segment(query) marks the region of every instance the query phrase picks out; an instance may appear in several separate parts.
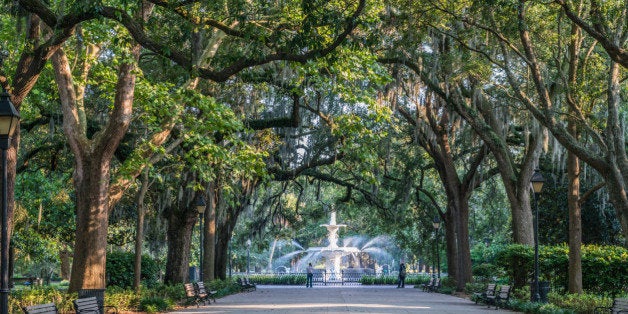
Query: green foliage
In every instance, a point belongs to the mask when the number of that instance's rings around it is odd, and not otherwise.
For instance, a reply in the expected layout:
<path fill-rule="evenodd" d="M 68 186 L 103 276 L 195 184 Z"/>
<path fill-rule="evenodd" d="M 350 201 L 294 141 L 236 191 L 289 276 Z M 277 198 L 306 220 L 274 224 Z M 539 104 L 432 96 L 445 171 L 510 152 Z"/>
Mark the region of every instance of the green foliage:
<path fill-rule="evenodd" d="M 496 265 L 489 263 L 482 263 L 478 265 L 476 264 L 473 265 L 472 270 L 473 275 L 476 277 L 476 280 L 482 283 L 486 283 L 490 281 L 492 281 L 492 277 L 499 273 L 498 272 L 498 268 Z"/>
<path fill-rule="evenodd" d="M 465 283 L 465 293 L 469 295 L 473 295 L 475 293 L 482 293 L 486 291 L 486 285 L 485 283 L 475 282 Z"/>
<path fill-rule="evenodd" d="M 134 253 L 120 252 L 114 252 L 107 255 L 107 264 L 106 266 L 108 278 L 108 285 L 112 286 L 116 286 L 124 288 L 129 288 L 133 286 L 134 262 Z M 154 286 L 157 283 L 160 270 L 158 262 L 146 255 L 142 256 L 141 275 L 141 282 L 148 287 Z"/>
<path fill-rule="evenodd" d="M 294 274 L 272 275 L 273 274 L 268 275 L 264 275 L 260 274 L 261 275 L 254 275 L 250 276 L 251 281 L 258 284 L 281 285 L 305 285 L 306 281 L 306 274 Z"/>
<path fill-rule="evenodd" d="M 140 294 L 133 290 L 129 289 L 124 289 L 118 286 L 114 286 L 108 288 L 105 294 L 105 306 L 114 306 L 120 310 L 137 309 L 140 303 L 141 294 Z"/>
<path fill-rule="evenodd" d="M 528 313 L 555 314 L 570 314 L 575 313 L 573 310 L 561 308 L 554 304 L 550 303 L 540 303 L 518 300 L 520 299 L 513 299 L 511 298 L 507 306 L 512 310 L 519 312 Z"/>
<path fill-rule="evenodd" d="M 605 306 L 610 306 L 613 300 L 609 297 L 586 293 L 578 294 L 561 294 L 550 292 L 548 295 L 549 302 L 563 308 L 572 310 L 577 313 L 592 313 L 596 307 Z"/>
<path fill-rule="evenodd" d="M 172 311 L 177 303 L 181 303 L 186 300 L 185 291 L 182 283 L 177 285 L 160 285 L 153 288 L 148 288 L 142 287 L 139 293 L 130 289 L 125 289 L 118 287 L 109 287 L 105 293 L 105 305 L 110 306 L 115 306 L 120 312 L 134 312 L 141 311 L 151 313 Z M 78 297 L 76 293 L 69 294 L 63 290 L 58 289 L 51 286 L 37 287 L 31 289 L 17 289 L 13 290 L 10 300 L 10 313 L 21 313 L 24 306 L 54 302 L 62 313 L 73 313 L 73 307 L 72 301 Z M 223 281 L 216 280 L 208 283 L 208 287 L 212 290 L 218 290 L 217 297 L 219 297 L 240 292 L 238 286 L 234 281 L 230 280 Z"/>
<path fill-rule="evenodd" d="M 361 278 L 360 283 L 364 285 L 396 285 L 398 282 L 398 277 L 390 275 L 384 276 L 365 275 Z M 405 284 L 410 285 L 418 285 L 429 282 L 429 276 L 425 275 L 420 275 L 410 274 L 405 277 Z"/>
<path fill-rule="evenodd" d="M 174 308 L 174 303 L 169 300 L 170 299 L 165 299 L 157 297 L 146 297 L 141 299 L 139 307 L 140 311 L 143 311 L 149 313 L 155 313 L 162 312 L 170 310 Z"/>
<path fill-rule="evenodd" d="M 49 286 L 45 286 L 41 287 L 35 287 L 31 289 L 16 289 L 11 292 L 11 298 L 9 298 L 9 313 L 22 313 L 21 307 L 54 302 L 61 313 L 64 312 L 69 313 L 73 311 L 72 299 L 73 300 L 77 298 L 77 294 L 69 294 L 61 290 L 59 290 Z"/>
<path fill-rule="evenodd" d="M 616 295 L 624 293 L 628 290 L 628 249 L 618 246 L 583 245 L 582 250 L 582 264 L 583 286 L 584 290 L 591 293 Z M 568 248 L 565 244 L 554 246 L 541 246 L 539 252 L 539 264 L 541 280 L 549 280 L 554 290 L 567 291 L 568 276 Z M 495 254 L 494 261 L 498 271 L 504 273 L 508 278 L 512 278 L 514 269 L 524 269 L 533 270 L 533 247 L 515 244 L 501 247 Z"/>

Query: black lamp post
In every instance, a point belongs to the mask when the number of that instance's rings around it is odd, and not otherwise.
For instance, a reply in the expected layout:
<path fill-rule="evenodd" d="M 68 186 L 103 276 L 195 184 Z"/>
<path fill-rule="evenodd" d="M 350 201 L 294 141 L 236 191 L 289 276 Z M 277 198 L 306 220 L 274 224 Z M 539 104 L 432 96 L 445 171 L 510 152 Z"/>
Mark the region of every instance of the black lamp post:
<path fill-rule="evenodd" d="M 0 292 L 0 314 L 8 314 L 8 296 L 10 291 L 9 286 L 9 248 L 8 221 L 7 162 L 7 151 L 9 148 L 13 134 L 19 122 L 20 116 L 10 100 L 9 95 L 3 87 L 0 96 L 0 148 L 2 151 L 2 200 L 1 235 L 0 248 L 1 253 L 0 268 L 1 275 Z"/>
<path fill-rule="evenodd" d="M 249 238 L 246 242 L 247 250 L 247 276 L 251 275 L 250 274 L 250 248 L 252 244 L 251 240 Z"/>
<path fill-rule="evenodd" d="M 534 194 L 535 212 L 533 227 L 534 235 L 534 292 L 531 296 L 531 302 L 540 302 L 539 283 L 539 254 L 538 225 L 539 216 L 538 209 L 538 195 L 541 193 L 545 180 L 540 171 L 536 169 L 531 179 L 531 183 Z"/>
<path fill-rule="evenodd" d="M 440 221 L 438 217 L 439 216 L 435 216 L 433 222 L 433 226 L 435 234 L 436 250 L 436 256 L 438 271 L 438 278 L 440 278 L 440 258 L 438 242 L 438 233 L 440 226 Z"/>
<path fill-rule="evenodd" d="M 206 204 L 202 195 L 197 200 L 196 205 L 196 209 L 199 214 L 199 269 L 199 273 L 200 281 L 203 281 L 203 243 L 204 245 L 203 236 L 203 215 L 206 208 Z"/>

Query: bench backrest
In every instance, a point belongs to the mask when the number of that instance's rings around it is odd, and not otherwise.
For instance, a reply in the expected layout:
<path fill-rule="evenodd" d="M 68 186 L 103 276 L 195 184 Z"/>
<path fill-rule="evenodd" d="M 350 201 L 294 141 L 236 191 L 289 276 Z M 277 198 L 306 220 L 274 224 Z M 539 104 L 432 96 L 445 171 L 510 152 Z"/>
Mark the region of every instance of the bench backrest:
<path fill-rule="evenodd" d="M 96 297 L 88 297 L 86 298 L 80 298 L 73 301 L 74 307 L 75 309 L 77 314 L 80 313 L 100 313 L 100 307 L 98 301 Z"/>
<path fill-rule="evenodd" d="M 613 311 L 618 311 L 616 312 L 623 311 L 621 312 L 625 311 L 628 312 L 628 298 L 615 298 L 613 304 L 613 308 L 612 306 Z"/>
<path fill-rule="evenodd" d="M 487 288 L 485 293 L 486 293 L 487 296 L 494 296 L 496 291 L 496 284 L 488 284 Z"/>
<path fill-rule="evenodd" d="M 34 305 L 23 307 L 23 310 L 25 314 L 54 314 L 58 313 L 57 306 L 53 303 L 48 303 L 44 304 Z"/>
<path fill-rule="evenodd" d="M 196 283 L 197 293 L 200 295 L 206 294 L 207 293 L 204 285 L 204 282 L 201 281 Z"/>
<path fill-rule="evenodd" d="M 188 283 L 184 284 L 185 291 L 186 293 L 186 297 L 192 297 L 196 296 L 196 291 L 194 285 L 191 283 Z"/>
<path fill-rule="evenodd" d="M 509 285 L 502 285 L 498 294 L 498 295 L 500 299 L 508 299 L 510 294 L 511 288 L 511 286 Z"/>

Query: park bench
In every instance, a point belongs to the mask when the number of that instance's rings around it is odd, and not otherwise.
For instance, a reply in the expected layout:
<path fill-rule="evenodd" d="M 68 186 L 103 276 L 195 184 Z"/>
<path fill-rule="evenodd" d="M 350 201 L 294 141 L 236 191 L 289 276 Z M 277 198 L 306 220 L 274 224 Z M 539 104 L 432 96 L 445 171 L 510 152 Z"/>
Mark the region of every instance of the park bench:
<path fill-rule="evenodd" d="M 58 313 L 58 310 L 55 304 L 56 303 L 45 303 L 47 304 L 42 304 L 27 306 L 22 308 L 25 314 L 54 314 Z"/>
<path fill-rule="evenodd" d="M 256 290 L 256 284 L 251 281 L 248 277 L 245 277 L 243 280 L 245 285 L 251 286 L 252 290 Z"/>
<path fill-rule="evenodd" d="M 193 301 L 199 308 L 199 303 L 201 300 L 200 296 L 198 294 L 194 284 L 192 283 L 185 283 L 184 286 L 186 297 L 186 302 L 185 306 L 187 307 L 189 305 L 190 301 Z"/>
<path fill-rule="evenodd" d="M 424 291 L 428 291 L 429 287 L 432 285 L 433 285 L 435 279 L 433 277 L 431 278 L 430 279 L 428 283 L 426 283 L 422 284 L 422 290 Z"/>
<path fill-rule="evenodd" d="M 236 281 L 242 291 L 252 291 L 256 289 L 256 287 L 249 284 L 245 282 L 243 278 L 239 277 L 238 277 Z"/>
<path fill-rule="evenodd" d="M 495 295 L 486 297 L 486 303 L 489 307 L 489 309 L 491 305 L 495 305 L 496 309 L 499 309 L 500 305 L 503 307 L 505 307 L 509 300 L 510 295 L 511 291 L 512 290 L 510 285 L 501 285 L 499 291 Z"/>
<path fill-rule="evenodd" d="M 479 293 L 474 293 L 472 296 L 472 301 L 473 299 L 477 305 L 481 300 L 481 302 L 486 303 L 487 301 L 487 297 L 490 296 L 495 296 L 496 289 L 497 285 L 495 284 L 488 284 L 485 292 Z"/>
<path fill-rule="evenodd" d="M 440 278 L 435 278 L 431 285 L 429 287 L 428 285 L 427 291 L 430 292 L 438 292 L 438 291 L 440 288 L 441 283 L 440 282 Z"/>
<path fill-rule="evenodd" d="M 101 310 L 105 311 L 105 308 L 109 308 L 113 313 L 118 313 L 117 307 L 113 306 L 105 306 L 100 304 L 97 297 L 87 297 L 85 298 L 80 298 L 73 301 L 74 308 L 77 314 L 88 313 L 92 313 L 101 314 Z"/>
<path fill-rule="evenodd" d="M 611 307 L 597 307 L 594 309 L 594 313 L 609 313 L 613 314 L 624 313 L 628 313 L 628 298 L 615 298 Z"/>
<path fill-rule="evenodd" d="M 196 293 L 200 301 L 203 301 L 203 304 L 205 304 L 205 301 L 209 301 L 210 305 L 213 298 L 214 302 L 216 304 L 215 295 L 218 291 L 209 291 L 205 288 L 204 284 L 205 283 L 201 281 L 196 283 L 195 284 Z"/>

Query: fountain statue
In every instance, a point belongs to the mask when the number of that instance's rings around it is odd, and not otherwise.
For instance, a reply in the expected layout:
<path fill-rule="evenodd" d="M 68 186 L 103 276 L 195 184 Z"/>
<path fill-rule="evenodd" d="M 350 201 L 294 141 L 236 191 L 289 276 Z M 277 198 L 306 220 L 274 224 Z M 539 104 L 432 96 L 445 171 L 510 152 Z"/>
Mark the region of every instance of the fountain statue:
<path fill-rule="evenodd" d="M 361 252 L 357 247 L 338 246 L 338 231 L 340 227 L 346 227 L 346 224 L 336 224 L 336 212 L 332 210 L 329 224 L 322 224 L 321 226 L 325 227 L 328 231 L 327 239 L 329 243 L 326 247 L 313 247 L 306 250 L 309 252 L 320 252 L 325 259 L 326 270 L 330 274 L 331 278 L 329 279 L 333 280 L 336 274 L 341 271 L 341 265 L 342 257 L 354 253 Z"/>

